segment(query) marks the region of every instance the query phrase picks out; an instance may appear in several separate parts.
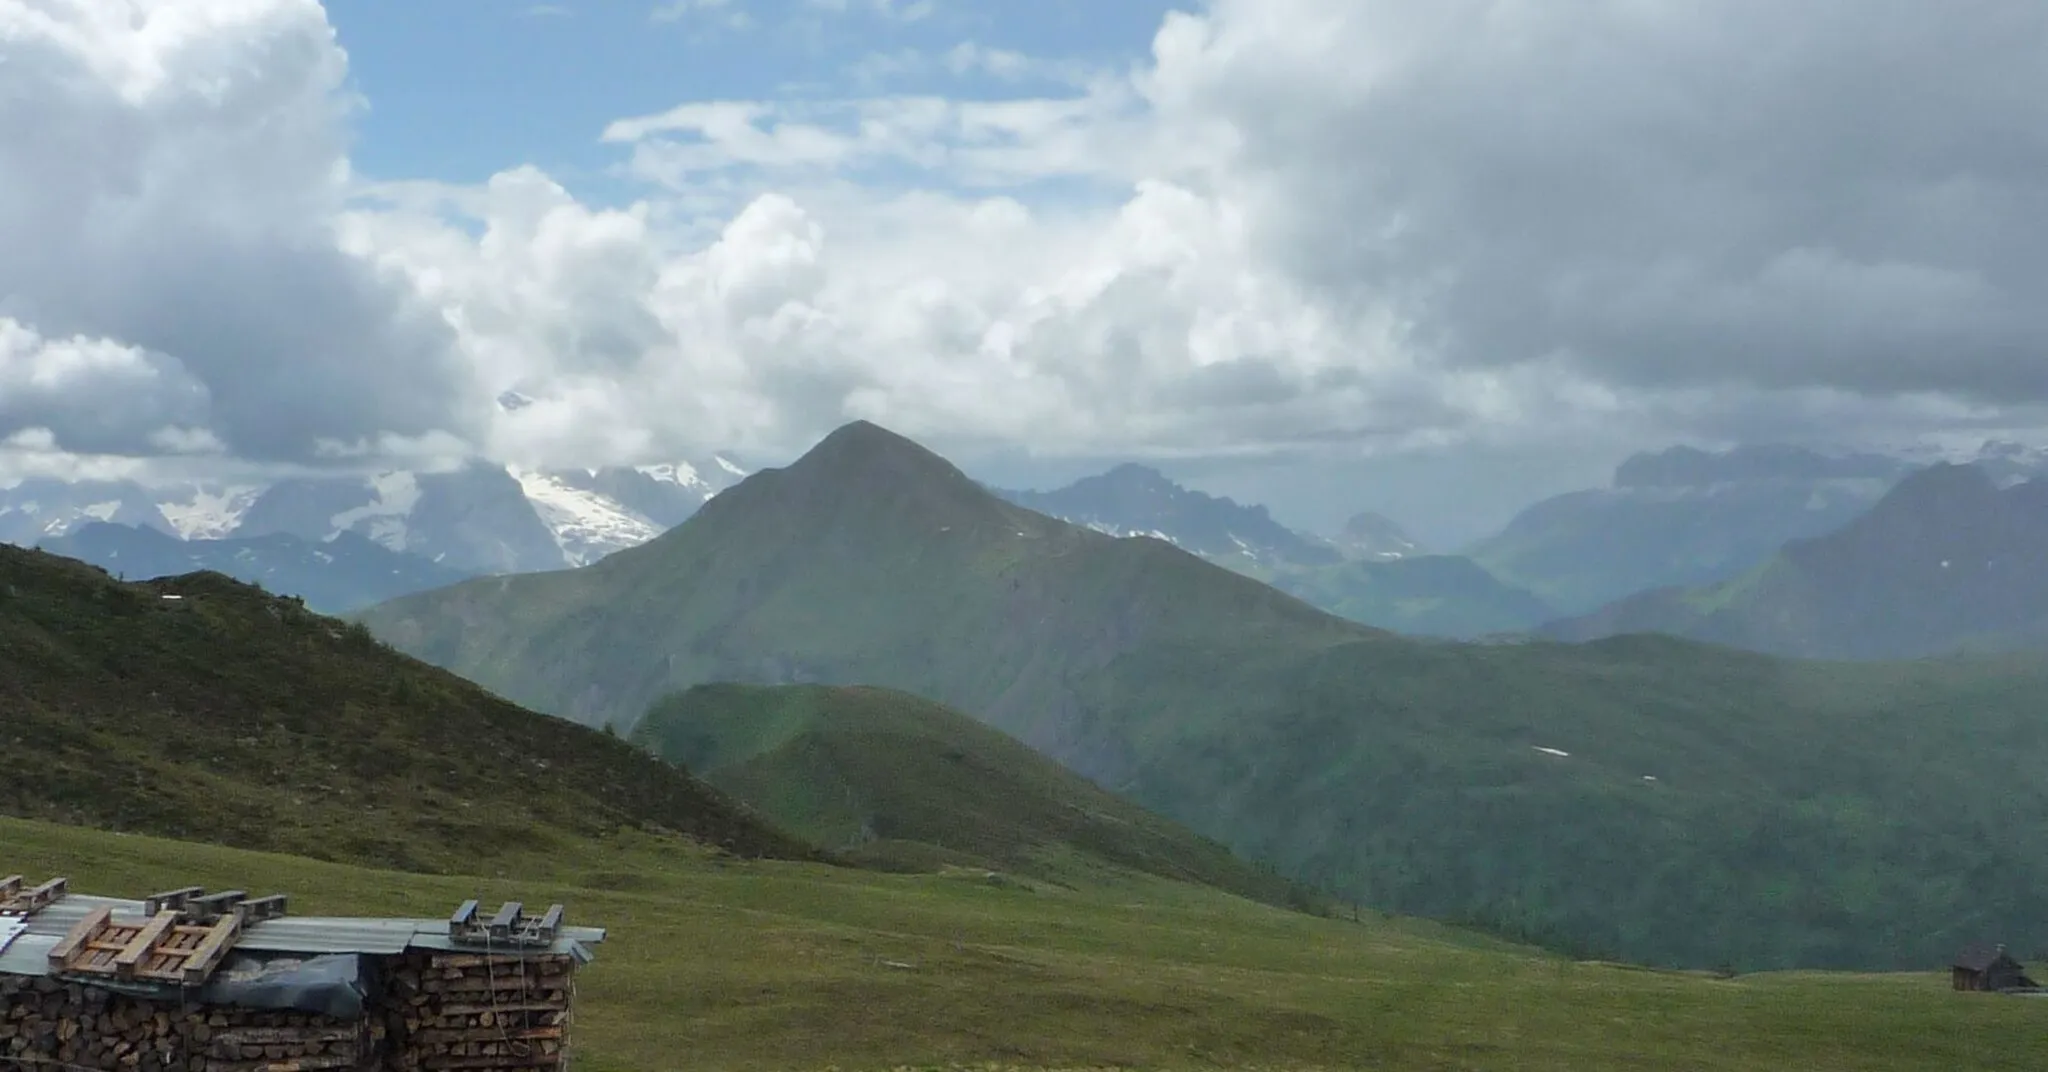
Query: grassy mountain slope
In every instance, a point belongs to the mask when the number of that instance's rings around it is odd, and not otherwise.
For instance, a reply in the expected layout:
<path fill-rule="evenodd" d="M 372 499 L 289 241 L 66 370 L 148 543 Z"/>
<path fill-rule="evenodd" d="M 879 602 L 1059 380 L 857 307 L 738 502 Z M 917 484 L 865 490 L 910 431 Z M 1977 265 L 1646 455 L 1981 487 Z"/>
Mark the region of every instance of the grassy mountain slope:
<path fill-rule="evenodd" d="M 1127 657 L 1091 683 L 1104 709 L 1152 713 L 1126 722 L 1137 761 L 1116 785 L 1123 794 L 1177 817 L 1296 878 L 1411 912 L 1474 923 L 1580 952 L 1697 966 L 1904 966 L 1933 963 L 1981 935 L 2037 942 L 2044 934 L 2048 792 L 2029 772 L 2048 759 L 2048 730 L 2037 709 L 2048 680 L 2038 664 L 1802 665 L 1659 638 L 1630 637 L 1584 645 L 1340 647 L 1305 656 L 1212 648 L 1162 648 Z"/>
<path fill-rule="evenodd" d="M 619 740 L 515 707 L 458 678 L 392 652 L 367 633 L 214 573 L 136 584 L 120 583 L 94 567 L 43 552 L 0 548 L 0 812 L 404 868 L 441 869 L 544 852 L 557 840 L 643 826 L 657 826 L 747 854 L 808 852 L 711 788 Z"/>
<path fill-rule="evenodd" d="M 405 650 L 480 681 L 517 701 L 590 724 L 631 724 L 663 695 L 706 681 L 868 683 L 894 686 L 967 710 L 1046 752 L 1069 757 L 1106 743 L 1074 739 L 1084 728 L 1069 681 L 1096 671 L 1122 653 L 1177 638 L 1269 636 L 1292 649 L 1375 634 L 1154 539 L 1116 539 L 1005 503 L 931 452 L 865 422 L 843 427 L 789 469 L 762 471 L 712 500 L 690 521 L 649 543 L 574 572 L 482 579 L 385 603 L 359 615 L 376 633 Z"/>
<path fill-rule="evenodd" d="M 1034 1069 L 1191 1068 L 1575 1071 L 1626 1070 L 1876 1072 L 1940 1069 L 2029 1072 L 2048 1064 L 2038 1002 L 1951 993 L 1945 973 L 1884 976 L 1785 974 L 1722 979 L 1575 962 L 1416 921 L 1367 916 L 1358 924 L 1283 912 L 1180 883 L 1153 881 L 1078 889 L 1000 887 L 955 877 L 897 875 L 769 861 L 712 865 L 633 847 L 574 844 L 517 880 L 393 874 L 298 859 L 0 819 L 0 867 L 33 875 L 68 874 L 81 891 L 137 893 L 186 885 L 289 892 L 295 912 L 439 916 L 467 897 L 565 904 L 572 922 L 608 926 L 611 935 L 579 977 L 573 1041 L 577 1069 L 603 1072 L 686 1067 L 714 1072 L 900 1068 L 1019 1072 Z"/>
<path fill-rule="evenodd" d="M 1058 880 L 1106 865 L 1201 884 L 1275 903 L 1289 897 L 1289 884 L 1234 857 L 1223 847 L 1106 792 L 1017 741 L 950 708 L 895 690 L 864 687 L 796 686 L 766 687 L 721 684 L 697 687 L 660 701 L 635 730 L 634 741 L 686 767 L 760 811 L 781 826 L 860 862 L 992 866 Z"/>
<path fill-rule="evenodd" d="M 1529 630 L 1551 617 L 1551 609 L 1534 594 L 1498 580 L 1471 559 L 1458 556 L 1425 555 L 1377 560 L 1357 560 L 1326 566 L 1274 571 L 1264 577 L 1279 589 L 1347 619 L 1409 635 L 1467 638 Z"/>
<path fill-rule="evenodd" d="M 2001 489 L 1978 467 L 1943 464 L 1902 480 L 1875 508 L 1832 534 L 1788 544 L 1771 560 L 1741 577 L 1704 588 L 1658 590 L 1627 599 L 1587 616 L 1549 624 L 1545 634 L 1573 640 L 1632 632 L 1661 632 L 1791 656 L 1857 659 L 1914 657 L 1966 650 L 2019 650 L 2048 648 L 2048 575 L 2038 565 L 2048 553 L 2048 480 Z"/>
<path fill-rule="evenodd" d="M 1389 909 L 1478 922 L 1555 944 L 1648 961 L 1705 967 L 1931 965 L 1968 940 L 2036 941 L 2048 922 L 2048 830 L 2048 727 L 2037 711 L 2048 677 L 2039 663 L 1811 666 L 1663 639 L 1491 646 L 1409 640 L 1346 622 L 1156 541 L 1113 539 L 1027 513 L 991 497 L 929 452 L 869 425 L 840 430 L 791 468 L 754 475 L 662 539 L 577 573 L 479 581 L 377 607 L 366 618 L 385 638 L 542 709 L 595 720 L 701 681 L 869 683 L 912 691 L 969 712 L 1129 799 L 1293 876 Z"/>

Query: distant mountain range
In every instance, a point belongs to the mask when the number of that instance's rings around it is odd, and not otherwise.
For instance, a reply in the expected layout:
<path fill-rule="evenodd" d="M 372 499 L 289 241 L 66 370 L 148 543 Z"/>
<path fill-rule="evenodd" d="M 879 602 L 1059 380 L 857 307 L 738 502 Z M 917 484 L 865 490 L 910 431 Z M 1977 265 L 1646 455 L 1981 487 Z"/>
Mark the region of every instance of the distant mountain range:
<path fill-rule="evenodd" d="M 1899 478 L 1923 466 L 1924 457 L 1831 453 L 1767 444 L 1712 453 L 1687 447 L 1633 456 L 1619 465 L 1609 487 L 1570 493 L 1534 505 L 1464 555 L 1432 554 L 1382 514 L 1359 513 L 1332 537 L 1293 529 L 1262 507 L 1188 489 L 1147 465 L 1127 464 L 1054 490 L 994 492 L 1014 504 L 1112 536 L 1162 540 L 1358 622 L 1413 635 L 1468 639 L 1529 632 L 1550 621 L 1578 619 L 1645 592 L 1735 580 L 1775 556 L 1785 543 L 1834 533 L 1869 510 Z M 323 609 L 347 609 L 397 594 L 395 579 L 537 572 L 582 565 L 649 540 L 693 514 L 710 497 L 745 474 L 735 463 L 715 456 L 703 464 L 532 471 L 477 463 L 456 470 L 288 480 L 265 486 L 147 488 L 118 482 L 29 482 L 0 492 L 0 541 L 37 545 L 89 523 L 115 523 L 196 540 L 287 535 L 314 545 L 350 532 L 418 562 L 371 567 L 360 561 L 326 566 L 315 556 L 273 549 L 261 565 L 241 546 L 232 562 L 201 548 L 180 559 L 234 565 L 227 572 L 311 598 Z M 2002 486 L 2048 470 L 2042 451 L 1994 441 L 1961 456 Z M 1639 620 L 1646 627 L 1692 628 L 1665 613 Z M 1608 627 L 1558 625 L 1557 636 Z"/>
<path fill-rule="evenodd" d="M 1217 563 L 1252 569 L 1334 564 L 1345 556 L 1330 541 L 1289 528 L 1274 520 L 1263 505 L 1245 505 L 1184 487 L 1153 468 L 1135 464 L 1125 464 L 1052 491 L 995 491 L 1000 496 L 1019 506 L 1112 536 L 1159 538 Z"/>
<path fill-rule="evenodd" d="M 1821 658 L 1880 659 L 1944 654 L 1962 650 L 2048 650 L 2048 494 L 2048 479 L 2001 486 L 1983 466 L 1942 464 L 1905 478 L 1870 511 L 1828 535 L 1791 542 L 1739 578 L 1704 587 L 1660 589 L 1628 597 L 1593 614 L 1546 625 L 1543 634 L 1559 639 L 1582 640 L 1628 632 L 1661 632 L 1785 655 Z"/>
<path fill-rule="evenodd" d="M 1321 608 L 1360 623 L 1411 634 L 1463 638 L 1528 629 L 1555 615 L 1549 606 L 1530 593 L 1503 583 L 1466 558 L 1428 555 L 1396 522 L 1374 513 L 1358 513 L 1333 540 L 1291 528 L 1274 520 L 1264 506 L 1245 505 L 1184 487 L 1152 468 L 1128 463 L 1053 491 L 996 491 L 1011 503 L 1114 537 L 1158 539 L 1293 594 Z"/>
<path fill-rule="evenodd" d="M 242 538 L 181 540 L 154 528 L 94 521 L 39 543 L 42 549 L 99 566 L 118 577 L 137 580 L 211 571 L 304 599 L 309 608 L 322 613 L 342 613 L 398 596 L 455 583 L 475 574 L 444 566 L 422 557 L 391 550 L 354 531 L 344 530 L 320 542 L 285 533 Z"/>
<path fill-rule="evenodd" d="M 1505 582 L 1528 589 L 1563 614 L 1584 613 L 1619 598 L 1652 588 L 1706 583 L 1731 577 L 1772 555 L 1785 541 L 1832 532 L 1868 509 L 1914 465 L 1902 459 L 1869 454 L 1833 457 L 1795 447 L 1757 446 L 1711 454 L 1688 446 L 1633 456 L 1618 466 L 1610 487 L 1569 493 L 1539 502 L 1518 514 L 1501 532 L 1468 549 L 1469 556 Z"/>
<path fill-rule="evenodd" d="M 1468 549 L 1467 554 L 1503 581 L 1530 590 L 1565 615 L 1583 615 L 1635 594 L 1662 588 L 1707 585 L 1737 577 L 1775 556 L 1784 544 L 1834 533 L 1873 508 L 1900 479 L 1933 463 L 1968 463 L 2002 486 L 2048 473 L 2048 453 L 2009 442 L 1989 441 L 1974 450 L 1890 455 L 1867 453 L 1830 454 L 1793 446 L 1757 445 L 1711 453 L 1687 446 L 1632 456 L 1617 468 L 1610 487 L 1560 495 L 1524 509 L 1501 532 Z"/>
<path fill-rule="evenodd" d="M 2010 817 L 2048 812 L 2037 697 L 2048 691 L 2048 666 L 2039 659 L 1873 664 L 1795 662 L 1663 637 L 1489 645 L 1413 640 L 1343 620 L 1155 538 L 1113 538 L 1000 500 L 928 450 L 870 424 L 837 430 L 793 465 L 749 477 L 664 536 L 580 570 L 477 580 L 379 605 L 359 616 L 382 639 L 520 702 L 584 722 L 630 725 L 661 698 L 706 682 L 860 684 L 901 689 L 970 713 L 1116 793 L 1302 881 L 1388 909 L 1468 922 L 1589 954 L 1703 967 L 1924 965 L 1984 933 L 2042 942 L 2048 833 Z M 1983 786 L 1998 786 L 1998 806 L 1984 807 Z"/>
<path fill-rule="evenodd" d="M 380 545 L 465 574 L 530 572 L 584 565 L 616 550 L 642 543 L 691 515 L 711 496 L 745 476 L 745 470 L 721 456 L 702 462 L 580 470 L 530 471 L 478 462 L 447 472 L 396 471 L 370 475 L 290 478 L 266 485 L 180 485 L 153 488 L 135 482 L 30 480 L 0 491 L 0 542 L 32 547 L 96 521 L 149 529 L 182 539 L 246 538 L 282 534 L 320 543 L 348 531 Z"/>

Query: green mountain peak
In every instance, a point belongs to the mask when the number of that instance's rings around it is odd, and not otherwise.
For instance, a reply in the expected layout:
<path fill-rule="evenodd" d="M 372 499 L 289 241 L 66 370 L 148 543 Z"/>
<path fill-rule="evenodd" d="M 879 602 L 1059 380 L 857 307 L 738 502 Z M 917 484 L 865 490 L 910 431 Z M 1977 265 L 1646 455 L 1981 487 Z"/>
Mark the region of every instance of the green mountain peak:
<path fill-rule="evenodd" d="M 1109 538 L 1008 505 L 877 428 L 854 429 L 785 470 L 754 476 L 659 541 L 579 571 L 478 581 L 376 607 L 363 618 L 382 637 L 525 704 L 592 723 L 631 723 L 659 698 L 703 683 L 879 685 L 924 696 L 994 727 L 1111 791 L 1298 880 L 1389 909 L 1466 922 L 1581 950 L 1688 966 L 1890 966 L 1926 963 L 1984 932 L 2038 940 L 2045 837 L 2001 820 L 2045 805 L 2032 772 L 2045 754 L 2035 699 L 2048 672 L 2038 664 L 1798 664 L 1674 640 L 1627 638 L 1596 644 L 1468 644 L 1409 640 L 1351 624 L 1158 540 Z M 2003 786 L 2000 809 L 1977 805 L 1982 784 Z"/>

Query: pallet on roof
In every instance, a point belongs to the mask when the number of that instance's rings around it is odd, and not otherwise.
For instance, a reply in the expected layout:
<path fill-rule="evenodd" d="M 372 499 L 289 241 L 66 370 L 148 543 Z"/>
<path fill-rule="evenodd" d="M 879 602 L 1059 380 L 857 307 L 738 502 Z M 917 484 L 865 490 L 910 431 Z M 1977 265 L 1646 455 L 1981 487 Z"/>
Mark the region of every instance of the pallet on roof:
<path fill-rule="evenodd" d="M 115 919 L 110 908 L 97 908 L 78 922 L 47 955 L 51 973 L 66 976 L 109 976 L 117 979 L 151 981 L 190 987 L 203 985 L 233 947 L 247 925 L 284 915 L 286 900 L 282 894 L 251 901 L 239 890 L 207 895 L 198 886 L 153 896 L 144 902 L 144 917 Z"/>
<path fill-rule="evenodd" d="M 552 946 L 559 936 L 564 916 L 564 906 L 555 903 L 540 917 L 527 917 L 522 902 L 506 902 L 488 921 L 479 915 L 479 901 L 471 899 L 459 906 L 448 922 L 450 938 L 459 944 L 486 946 L 541 947 Z"/>
<path fill-rule="evenodd" d="M 566 932 L 560 904 L 530 918 L 521 902 L 507 902 L 486 918 L 472 900 L 441 924 L 411 919 L 404 953 L 347 953 L 317 924 L 304 930 L 312 947 L 302 954 L 289 951 L 290 926 L 266 931 L 248 954 L 254 970 L 217 970 L 259 924 L 285 914 L 286 899 L 185 887 L 129 902 L 92 900 L 60 938 L 48 927 L 41 933 L 49 951 L 35 959 L 48 974 L 0 972 L 0 1069 L 9 1063 L 123 1072 L 567 1072 L 576 972 L 587 956 L 579 942 L 603 940 L 603 932 Z M 359 958 L 351 985 L 362 1000 L 348 1018 L 269 1007 L 251 993 L 278 994 L 265 973 L 273 963 L 289 975 L 304 961 L 331 956 Z M 0 880 L 0 904 L 28 900 L 21 879 Z M 62 879 L 35 888 L 44 906 L 63 896 Z M 17 930 L 29 927 L 29 915 L 11 919 Z"/>
<path fill-rule="evenodd" d="M 24 889 L 24 878 L 19 874 L 0 879 L 0 917 L 14 917 L 31 915 L 64 898 L 68 891 L 68 879 L 61 877 L 51 879 L 35 887 Z"/>

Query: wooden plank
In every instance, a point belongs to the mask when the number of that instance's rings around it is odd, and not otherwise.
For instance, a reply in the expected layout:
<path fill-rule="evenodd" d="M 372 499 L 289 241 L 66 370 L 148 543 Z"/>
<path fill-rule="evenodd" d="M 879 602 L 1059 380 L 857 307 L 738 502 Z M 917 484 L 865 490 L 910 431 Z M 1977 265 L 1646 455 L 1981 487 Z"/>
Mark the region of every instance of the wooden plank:
<path fill-rule="evenodd" d="M 357 1055 L 324 1055 L 323 1056 L 237 1062 L 215 1058 L 208 1061 L 205 1066 L 211 1072 L 316 1072 L 320 1070 L 347 1069 L 355 1067 L 362 1059 Z"/>
<path fill-rule="evenodd" d="M 76 953 L 94 936 L 107 925 L 111 917 L 111 908 L 102 907 L 94 910 L 78 922 L 48 954 L 48 961 L 52 968 L 61 970 Z"/>
<path fill-rule="evenodd" d="M 0 880 L 0 900 L 8 899 L 18 894 L 25 880 L 23 875 L 12 875 Z"/>
<path fill-rule="evenodd" d="M 412 1038 L 421 1044 L 525 1042 L 543 1040 L 557 1040 L 563 1037 L 564 1029 L 559 1026 L 528 1028 L 508 1028 L 493 1026 L 461 1028 L 424 1028 L 412 1033 Z"/>
<path fill-rule="evenodd" d="M 506 902 L 489 923 L 489 931 L 493 937 L 509 937 L 513 927 L 521 917 L 523 906 L 520 902 Z"/>
<path fill-rule="evenodd" d="M 225 915 L 237 904 L 247 898 L 246 890 L 230 890 L 211 894 L 193 897 L 188 903 L 188 907 L 191 911 L 211 916 Z"/>
<path fill-rule="evenodd" d="M 286 915 L 287 897 L 283 894 L 275 894 L 264 897 L 245 901 L 235 905 L 235 910 L 242 918 L 245 924 L 278 918 Z"/>
<path fill-rule="evenodd" d="M 182 924 L 174 927 L 158 945 L 156 951 L 157 955 L 148 960 L 138 972 L 138 977 L 181 984 L 184 980 L 183 969 L 188 959 L 213 931 L 211 927 Z"/>
<path fill-rule="evenodd" d="M 216 1029 L 213 1033 L 209 1044 L 217 1048 L 226 1044 L 242 1045 L 247 1044 L 259 1045 L 280 1044 L 300 1045 L 356 1042 L 360 1040 L 361 1028 L 352 1024 L 344 1027 L 236 1027 Z"/>
<path fill-rule="evenodd" d="M 157 945 L 177 922 L 180 914 L 174 908 L 159 912 L 143 926 L 115 957 L 113 965 L 117 974 L 124 977 L 133 977 L 141 963 L 154 952 Z"/>
<path fill-rule="evenodd" d="M 568 1001 L 535 1000 L 535 1002 L 495 1002 L 471 1004 L 443 1004 L 437 1009 L 441 1019 L 452 1017 L 476 1017 L 485 1013 L 496 1015 L 503 1013 L 567 1013 L 570 1005 Z"/>
<path fill-rule="evenodd" d="M 228 915 L 219 920 L 198 946 L 189 955 L 182 969 L 183 981 L 189 985 L 196 985 L 205 981 L 240 933 L 240 917 L 235 915 Z"/>
<path fill-rule="evenodd" d="M 550 974 L 566 973 L 571 958 L 565 955 L 508 950 L 501 953 L 439 953 L 432 958 L 431 965 L 437 969 L 457 968 L 468 969 L 491 967 L 514 970 L 525 969 Z"/>
<path fill-rule="evenodd" d="M 167 908 L 182 910 L 191 899 L 205 893 L 204 888 L 200 886 L 191 886 L 184 888 L 160 893 L 145 899 L 145 915 L 154 916 Z"/>

